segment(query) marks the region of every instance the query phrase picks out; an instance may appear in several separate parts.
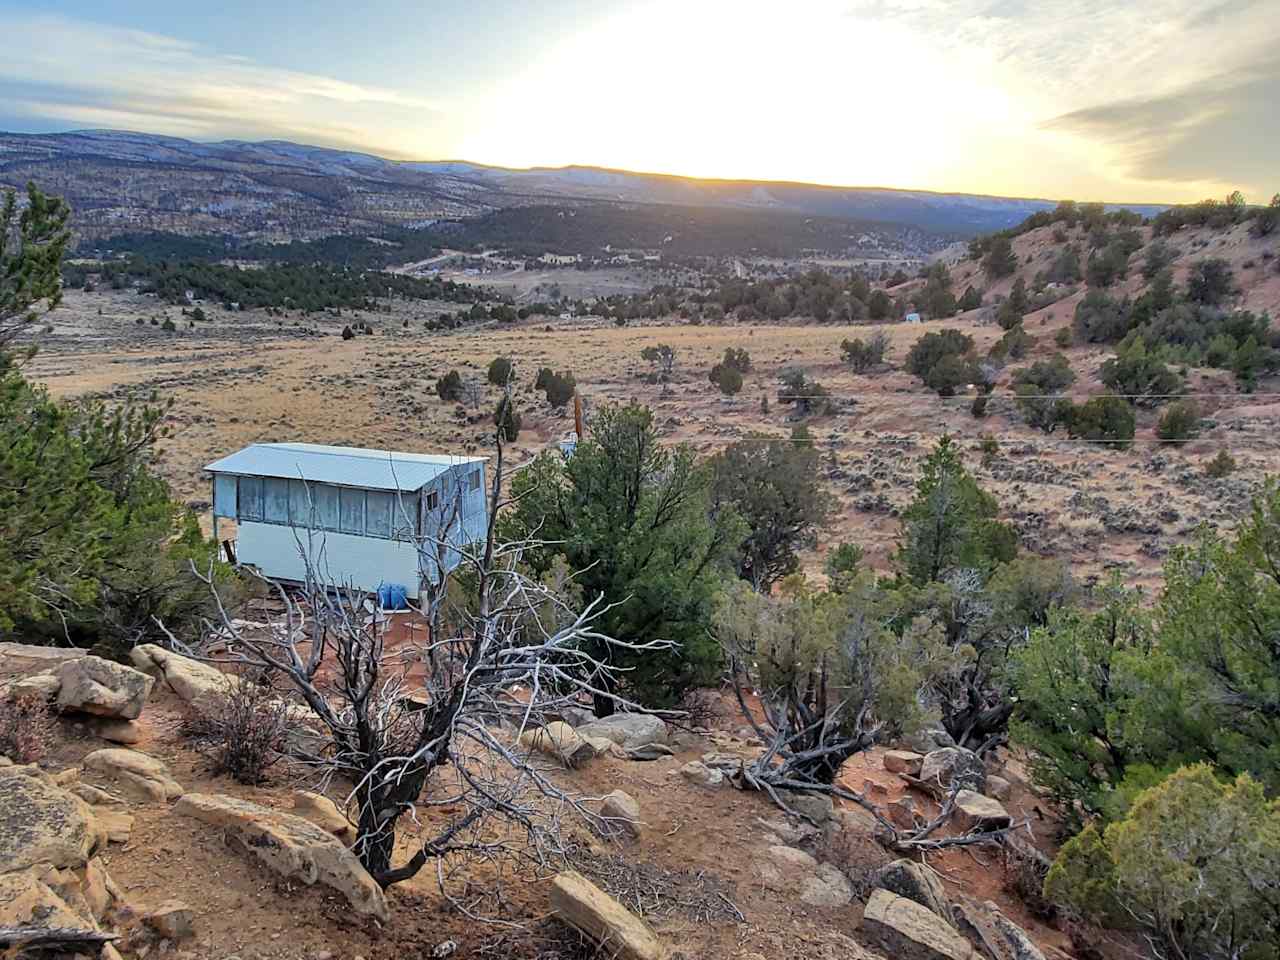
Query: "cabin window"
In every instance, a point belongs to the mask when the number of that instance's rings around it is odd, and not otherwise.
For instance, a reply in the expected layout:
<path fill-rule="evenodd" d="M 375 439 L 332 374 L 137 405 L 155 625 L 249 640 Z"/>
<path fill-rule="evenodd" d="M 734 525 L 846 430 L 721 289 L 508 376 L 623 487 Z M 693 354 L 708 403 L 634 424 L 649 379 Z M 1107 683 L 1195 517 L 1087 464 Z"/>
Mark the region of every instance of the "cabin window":
<path fill-rule="evenodd" d="M 419 513 L 417 498 L 408 499 L 399 493 L 392 495 L 392 537 L 397 540 L 404 541 L 409 541 L 413 539 L 416 529 L 420 526 L 421 520 Z"/>
<path fill-rule="evenodd" d="M 366 493 L 365 533 L 372 537 L 389 538 L 391 534 L 393 501 L 392 494 L 384 491 L 375 491 L 371 490 Z"/>
<path fill-rule="evenodd" d="M 315 510 L 316 521 L 315 526 L 319 529 L 335 531 L 339 529 L 338 518 L 338 492 L 337 488 L 322 484 L 312 484 L 311 489 Z"/>
<path fill-rule="evenodd" d="M 262 521 L 262 482 L 260 477 L 240 477 L 238 485 L 238 505 L 237 516 L 239 520 L 254 521 Z"/>
<path fill-rule="evenodd" d="M 364 533 L 364 522 L 365 490 L 342 488 L 339 491 L 340 515 L 340 532 L 360 535 Z"/>
<path fill-rule="evenodd" d="M 301 480 L 289 480 L 289 513 L 290 521 L 294 526 L 306 529 L 313 527 L 316 523 L 312 508 L 313 484 L 310 490 L 308 484 Z"/>
<path fill-rule="evenodd" d="M 290 518 L 289 511 L 289 483 L 288 479 L 272 478 L 263 478 L 263 504 L 262 519 L 266 522 L 280 524 L 287 524 Z"/>
<path fill-rule="evenodd" d="M 479 490 L 481 483 L 481 470 L 477 468 L 469 474 L 468 483 L 468 489 L 473 492 Z"/>
<path fill-rule="evenodd" d="M 428 491 L 425 498 L 426 508 L 429 511 L 436 511 L 439 507 L 440 499 L 440 495 L 438 491 Z"/>

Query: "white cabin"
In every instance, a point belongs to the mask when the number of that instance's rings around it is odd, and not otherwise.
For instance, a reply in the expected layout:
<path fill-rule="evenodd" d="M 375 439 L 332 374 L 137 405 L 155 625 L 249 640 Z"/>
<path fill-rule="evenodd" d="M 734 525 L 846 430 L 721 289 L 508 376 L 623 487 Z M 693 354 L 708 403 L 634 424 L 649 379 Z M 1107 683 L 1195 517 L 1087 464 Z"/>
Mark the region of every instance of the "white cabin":
<path fill-rule="evenodd" d="M 321 582 L 375 593 L 382 586 L 402 586 L 410 599 L 419 597 L 424 580 L 437 578 L 437 545 L 444 543 L 446 569 L 458 563 L 457 547 L 482 541 L 488 528 L 483 457 L 424 454 L 300 443 L 256 443 L 205 466 L 212 476 L 214 536 L 219 537 L 219 520 L 235 520 L 234 554 L 239 563 L 253 566 L 272 579 L 302 582 L 306 576 L 306 555 Z"/>

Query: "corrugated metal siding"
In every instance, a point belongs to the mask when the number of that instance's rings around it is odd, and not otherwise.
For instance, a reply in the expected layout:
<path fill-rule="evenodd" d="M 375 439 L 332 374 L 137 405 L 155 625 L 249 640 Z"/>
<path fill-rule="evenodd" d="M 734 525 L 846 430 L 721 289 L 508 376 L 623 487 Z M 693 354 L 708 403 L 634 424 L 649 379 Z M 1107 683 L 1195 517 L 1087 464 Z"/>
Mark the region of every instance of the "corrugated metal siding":
<path fill-rule="evenodd" d="M 371 449 L 298 443 L 258 443 L 209 464 L 204 468 L 213 473 L 297 479 L 344 486 L 407 492 L 415 491 L 455 466 L 483 462 L 483 458 L 460 456 L 419 454 Z"/>

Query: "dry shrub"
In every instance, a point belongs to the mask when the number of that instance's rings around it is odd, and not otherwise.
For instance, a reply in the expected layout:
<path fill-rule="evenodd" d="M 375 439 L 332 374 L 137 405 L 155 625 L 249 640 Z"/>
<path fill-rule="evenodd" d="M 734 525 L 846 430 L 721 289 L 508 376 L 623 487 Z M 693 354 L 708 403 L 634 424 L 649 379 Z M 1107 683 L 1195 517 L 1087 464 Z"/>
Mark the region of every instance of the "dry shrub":
<path fill-rule="evenodd" d="M 1059 912 L 1057 906 L 1045 897 L 1043 891 L 1045 878 L 1050 864 L 1044 859 L 1023 848 L 1015 846 L 1005 846 L 1003 886 L 1004 890 L 1022 901 L 1032 915 L 1045 922 L 1053 921 Z"/>
<path fill-rule="evenodd" d="M 243 675 L 223 695 L 208 699 L 187 713 L 182 726 L 182 733 L 194 742 L 197 749 L 212 762 L 215 773 L 225 773 L 237 782 L 248 785 L 258 785 L 266 780 L 269 769 L 282 757 L 290 724 L 289 703 L 272 685 L 256 682 Z"/>
<path fill-rule="evenodd" d="M 28 695 L 10 698 L 0 698 L 0 754 L 20 764 L 37 763 L 45 759 L 51 752 L 56 742 L 56 718 L 46 698 L 38 695 Z"/>
<path fill-rule="evenodd" d="M 875 877 L 881 868 L 890 862 L 892 858 L 871 834 L 858 832 L 852 829 L 830 830 L 824 837 L 816 855 L 818 860 L 831 863 L 839 869 L 851 883 L 856 899 L 865 901 L 876 887 Z"/>

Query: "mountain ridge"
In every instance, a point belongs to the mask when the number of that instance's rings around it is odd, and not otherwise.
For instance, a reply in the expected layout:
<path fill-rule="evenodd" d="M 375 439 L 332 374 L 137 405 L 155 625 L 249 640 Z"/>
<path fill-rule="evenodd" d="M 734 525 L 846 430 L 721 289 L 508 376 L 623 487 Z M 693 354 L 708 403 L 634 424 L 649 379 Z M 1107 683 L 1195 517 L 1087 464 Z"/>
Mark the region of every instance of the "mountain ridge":
<path fill-rule="evenodd" d="M 182 232 L 227 231 L 253 236 L 290 238 L 476 216 L 509 207 L 557 203 L 665 204 L 788 212 L 801 215 L 915 227 L 938 234 L 963 236 L 1003 229 L 1055 204 L 1052 200 L 884 187 L 851 187 L 797 182 L 699 178 L 580 165 L 518 169 L 460 160 L 393 160 L 370 153 L 275 140 L 201 142 L 173 136 L 114 130 L 79 130 L 49 134 L 0 133 L 0 184 L 17 187 L 30 178 L 50 192 L 63 194 L 82 214 L 79 226 L 90 236 L 122 229 L 170 229 Z M 1112 204 L 1150 215 L 1165 207 L 1151 204 Z"/>

